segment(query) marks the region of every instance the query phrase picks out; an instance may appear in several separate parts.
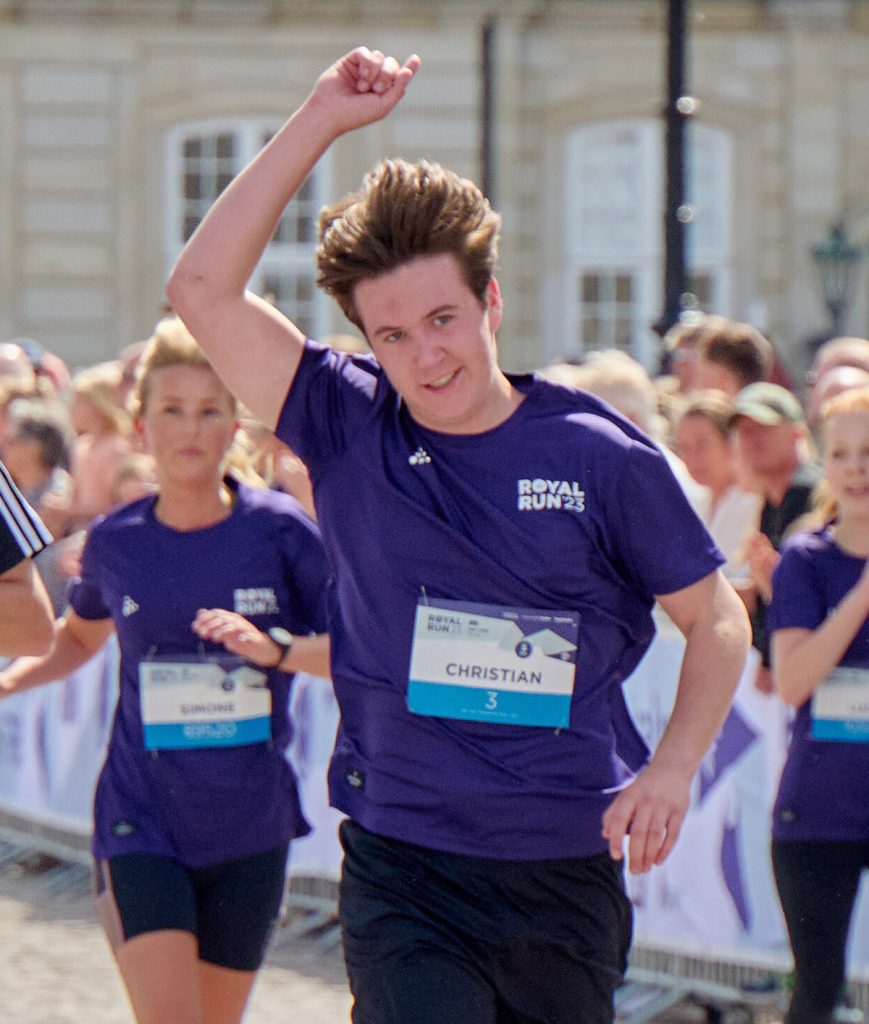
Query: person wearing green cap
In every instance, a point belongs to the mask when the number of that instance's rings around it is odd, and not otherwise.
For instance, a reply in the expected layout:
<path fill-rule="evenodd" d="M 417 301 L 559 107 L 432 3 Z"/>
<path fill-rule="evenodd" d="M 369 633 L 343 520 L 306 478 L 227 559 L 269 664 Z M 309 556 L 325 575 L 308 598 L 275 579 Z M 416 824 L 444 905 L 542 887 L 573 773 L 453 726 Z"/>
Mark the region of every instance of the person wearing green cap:
<path fill-rule="evenodd" d="M 758 489 L 764 500 L 758 530 L 748 540 L 744 554 L 752 579 L 752 586 L 742 592 L 751 617 L 753 646 L 760 650 L 761 660 L 755 685 L 763 692 L 773 692 L 770 668 L 769 639 L 766 628 L 766 611 L 772 596 L 772 573 L 778 561 L 782 543 L 791 528 L 810 508 L 813 494 L 822 474 L 812 457 L 812 448 L 802 407 L 796 396 L 785 388 L 769 382 L 757 382 L 741 390 L 735 397 L 731 422 L 737 441 L 737 451 L 752 485 Z"/>

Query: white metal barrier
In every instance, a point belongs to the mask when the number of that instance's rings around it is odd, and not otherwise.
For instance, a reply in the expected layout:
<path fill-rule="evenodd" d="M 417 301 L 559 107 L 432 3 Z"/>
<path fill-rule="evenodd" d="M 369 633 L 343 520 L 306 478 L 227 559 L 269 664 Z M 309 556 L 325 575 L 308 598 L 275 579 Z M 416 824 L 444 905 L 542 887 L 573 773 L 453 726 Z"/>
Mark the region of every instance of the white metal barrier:
<path fill-rule="evenodd" d="M 695 781 L 692 803 L 679 843 L 666 864 L 628 883 L 635 910 L 634 970 L 672 979 L 673 993 L 686 984 L 742 988 L 765 976 L 782 977 L 790 967 L 788 949 L 769 864 L 769 817 L 786 743 L 787 711 L 777 698 L 758 693 L 752 685 L 753 669 L 749 664 L 726 724 Z M 87 863 L 92 793 L 102 760 L 117 689 L 117 650 L 114 640 L 71 678 L 0 701 L 0 836 L 81 864 Z M 339 713 L 329 683 L 323 680 L 300 676 L 291 699 L 296 731 L 289 755 L 299 778 L 303 806 L 313 834 L 292 844 L 286 912 L 294 933 L 310 930 L 325 944 L 336 941 L 334 914 L 341 855 L 336 832 L 342 815 L 327 806 L 326 771 Z M 625 688 L 635 719 L 651 744 L 656 742 L 670 711 L 682 649 L 681 637 L 663 622 L 658 637 Z M 869 893 L 865 885 L 854 919 L 849 957 L 850 973 L 857 1006 L 869 1010 Z"/>

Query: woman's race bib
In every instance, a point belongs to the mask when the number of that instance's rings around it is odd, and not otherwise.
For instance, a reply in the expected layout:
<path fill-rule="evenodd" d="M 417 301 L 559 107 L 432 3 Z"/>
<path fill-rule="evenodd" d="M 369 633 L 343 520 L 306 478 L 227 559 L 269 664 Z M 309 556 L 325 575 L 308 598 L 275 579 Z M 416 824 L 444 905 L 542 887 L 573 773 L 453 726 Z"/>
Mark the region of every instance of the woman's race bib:
<path fill-rule="evenodd" d="M 869 669 L 838 667 L 833 669 L 813 695 L 811 736 L 816 739 L 845 742 L 869 742 Z"/>
<path fill-rule="evenodd" d="M 140 696 L 145 748 L 150 750 L 195 748 L 243 745 L 267 741 L 271 734 L 271 693 L 267 686 L 267 674 L 239 659 L 203 656 L 193 657 L 176 656 L 163 660 L 148 660 L 139 664 Z"/>

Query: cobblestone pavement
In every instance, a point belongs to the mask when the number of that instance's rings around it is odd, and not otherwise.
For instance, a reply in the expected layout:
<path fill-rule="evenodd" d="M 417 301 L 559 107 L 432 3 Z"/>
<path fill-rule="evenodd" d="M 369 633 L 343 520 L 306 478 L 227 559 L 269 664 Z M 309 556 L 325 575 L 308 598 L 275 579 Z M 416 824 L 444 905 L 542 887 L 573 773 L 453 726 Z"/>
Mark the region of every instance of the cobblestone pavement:
<path fill-rule="evenodd" d="M 85 872 L 68 874 L 36 873 L 11 864 L 0 866 L 0 1024 L 133 1024 L 120 980 L 93 910 Z M 311 939 L 285 939 L 279 931 L 254 990 L 244 1024 L 347 1024 L 350 1002 L 340 952 L 335 947 L 321 952 Z M 680 1005 L 655 1018 L 659 1024 L 698 1024 L 708 1019 L 702 1008 Z M 770 1024 L 781 1016 L 762 1016 L 762 1024 Z"/>
<path fill-rule="evenodd" d="M 4 1024 L 131 1024 L 132 1018 L 112 957 L 94 914 L 90 895 L 83 880 L 75 888 L 63 887 L 47 875 L 27 873 L 15 865 L 0 869 L 0 1021 Z M 348 1021 L 350 1001 L 340 954 L 335 948 L 320 953 L 309 939 L 296 939 L 282 943 L 279 935 L 254 989 L 244 1024 L 341 1024 Z"/>

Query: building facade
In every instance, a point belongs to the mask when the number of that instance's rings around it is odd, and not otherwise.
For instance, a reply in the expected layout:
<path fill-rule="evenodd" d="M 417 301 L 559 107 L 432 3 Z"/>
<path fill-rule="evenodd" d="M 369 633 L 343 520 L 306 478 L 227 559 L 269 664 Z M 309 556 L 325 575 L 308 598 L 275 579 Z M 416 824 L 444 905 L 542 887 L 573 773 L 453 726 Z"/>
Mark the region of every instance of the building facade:
<path fill-rule="evenodd" d="M 662 310 L 666 0 L 312 0 L 0 0 L 0 338 L 31 337 L 60 353 L 74 367 L 111 357 L 123 346 L 149 334 L 164 305 L 164 283 L 174 258 L 213 198 L 301 100 L 322 68 L 359 42 L 403 56 L 419 51 L 424 65 L 401 107 L 386 121 L 337 142 L 285 216 L 250 286 L 274 300 L 316 337 L 349 329 L 338 312 L 315 291 L 313 267 L 317 211 L 324 201 L 355 187 L 365 171 L 383 155 L 433 159 L 484 183 L 504 219 L 500 277 L 507 308 L 500 338 L 505 366 L 519 370 L 616 344 L 655 370 L 661 342 L 651 327 Z M 699 102 L 688 128 L 689 284 L 701 308 L 757 323 L 768 332 L 796 376 L 809 360 L 809 341 L 831 328 L 811 250 L 839 223 L 857 251 L 869 242 L 869 5 L 861 0 L 692 0 L 688 22 L 688 91 Z M 867 263 L 858 257 L 843 331 L 868 334 Z"/>

